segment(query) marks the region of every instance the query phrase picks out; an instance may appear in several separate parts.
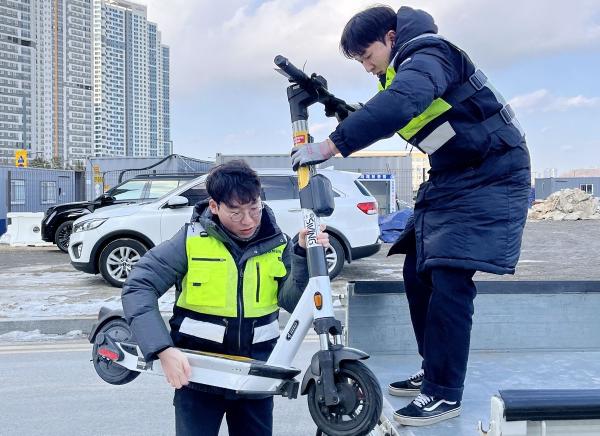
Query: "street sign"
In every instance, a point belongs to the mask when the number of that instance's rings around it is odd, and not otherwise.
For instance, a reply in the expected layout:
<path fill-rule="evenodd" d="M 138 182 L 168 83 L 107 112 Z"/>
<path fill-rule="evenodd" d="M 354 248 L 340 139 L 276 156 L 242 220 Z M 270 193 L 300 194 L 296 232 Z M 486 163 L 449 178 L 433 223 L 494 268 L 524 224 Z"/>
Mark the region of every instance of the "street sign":
<path fill-rule="evenodd" d="M 15 150 L 15 166 L 18 167 L 28 167 L 28 157 L 27 150 L 21 149 L 17 149 L 19 150 Z"/>
<path fill-rule="evenodd" d="M 94 183 L 97 184 L 101 184 L 103 183 L 103 179 L 102 174 L 101 174 L 99 165 L 93 165 L 93 173 Z"/>

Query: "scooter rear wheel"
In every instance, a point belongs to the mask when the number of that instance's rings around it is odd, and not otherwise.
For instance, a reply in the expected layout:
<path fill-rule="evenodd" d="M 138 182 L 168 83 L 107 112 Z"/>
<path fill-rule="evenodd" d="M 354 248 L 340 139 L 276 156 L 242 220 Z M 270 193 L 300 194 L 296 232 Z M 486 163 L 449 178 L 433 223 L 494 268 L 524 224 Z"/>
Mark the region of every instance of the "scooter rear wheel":
<path fill-rule="evenodd" d="M 128 383 L 135 379 L 140 373 L 136 371 L 132 371 L 111 360 L 99 355 L 98 350 L 101 345 L 94 341 L 92 353 L 92 359 L 95 371 L 103 380 L 110 384 L 116 385 L 120 385 Z M 128 325 L 124 319 L 118 318 L 109 321 L 103 326 L 98 333 L 107 336 L 116 341 L 122 342 L 126 342 L 131 339 L 131 331 Z"/>
<path fill-rule="evenodd" d="M 378 423 L 382 410 L 382 394 L 380 386 L 374 374 L 366 365 L 358 361 L 342 361 L 340 365 L 340 370 L 334 379 L 341 400 L 336 406 L 326 406 L 324 399 L 319 398 L 314 382 L 310 387 L 308 393 L 308 404 L 311 415 L 315 423 L 325 436 L 359 436 L 368 434 Z"/>

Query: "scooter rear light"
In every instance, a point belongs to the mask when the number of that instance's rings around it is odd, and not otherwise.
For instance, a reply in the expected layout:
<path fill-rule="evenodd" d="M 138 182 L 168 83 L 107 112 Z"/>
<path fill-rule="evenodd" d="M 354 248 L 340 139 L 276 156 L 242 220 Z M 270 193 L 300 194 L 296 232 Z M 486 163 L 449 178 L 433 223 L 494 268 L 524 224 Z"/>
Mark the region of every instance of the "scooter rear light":
<path fill-rule="evenodd" d="M 361 202 L 363 203 L 358 203 L 357 206 L 362 212 L 368 215 L 370 215 L 377 214 L 378 210 L 378 206 L 377 202 Z"/>
<path fill-rule="evenodd" d="M 118 353 L 112 351 L 107 348 L 99 348 L 97 353 L 101 356 L 113 361 L 117 361 L 119 357 Z"/>

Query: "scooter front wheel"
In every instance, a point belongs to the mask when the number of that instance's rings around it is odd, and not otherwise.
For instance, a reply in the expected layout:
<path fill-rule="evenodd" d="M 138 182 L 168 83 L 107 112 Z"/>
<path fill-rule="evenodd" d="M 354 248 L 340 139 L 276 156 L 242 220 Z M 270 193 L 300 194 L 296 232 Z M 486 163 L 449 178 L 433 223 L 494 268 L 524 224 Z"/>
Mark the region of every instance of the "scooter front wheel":
<path fill-rule="evenodd" d="M 364 363 L 357 361 L 342 361 L 339 370 L 334 379 L 340 400 L 335 406 L 327 406 L 323 398 L 319 398 L 315 383 L 311 385 L 308 392 L 308 404 L 310 413 L 316 425 L 327 436 L 359 436 L 368 434 L 378 423 L 382 410 L 382 394 L 380 386 L 374 374 Z"/>
<path fill-rule="evenodd" d="M 136 371 L 132 371 L 105 357 L 99 354 L 98 350 L 104 344 L 100 344 L 95 340 L 92 351 L 92 359 L 95 371 L 103 380 L 110 384 L 116 385 L 120 385 L 128 383 L 134 380 L 140 373 Z M 131 331 L 125 320 L 121 318 L 117 318 L 109 321 L 101 328 L 97 335 L 101 334 L 108 337 L 117 342 L 126 342 L 131 339 Z"/>

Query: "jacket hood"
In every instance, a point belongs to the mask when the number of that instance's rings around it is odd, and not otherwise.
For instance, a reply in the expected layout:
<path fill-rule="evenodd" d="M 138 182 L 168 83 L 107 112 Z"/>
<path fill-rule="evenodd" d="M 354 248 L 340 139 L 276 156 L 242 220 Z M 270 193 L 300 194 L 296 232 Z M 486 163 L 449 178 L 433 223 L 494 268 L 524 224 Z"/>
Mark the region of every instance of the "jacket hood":
<path fill-rule="evenodd" d="M 392 57 L 401 49 L 404 44 L 413 38 L 422 34 L 429 33 L 437 34 L 438 28 L 434 21 L 433 17 L 428 13 L 422 10 L 410 8 L 410 7 L 403 6 L 398 10 L 397 17 L 396 38 Z"/>
<path fill-rule="evenodd" d="M 210 215 L 210 211 L 208 207 L 209 201 L 208 199 L 199 202 L 195 204 L 192 215 L 191 222 L 194 222 L 199 221 L 200 216 L 202 216 L 207 211 Z"/>

